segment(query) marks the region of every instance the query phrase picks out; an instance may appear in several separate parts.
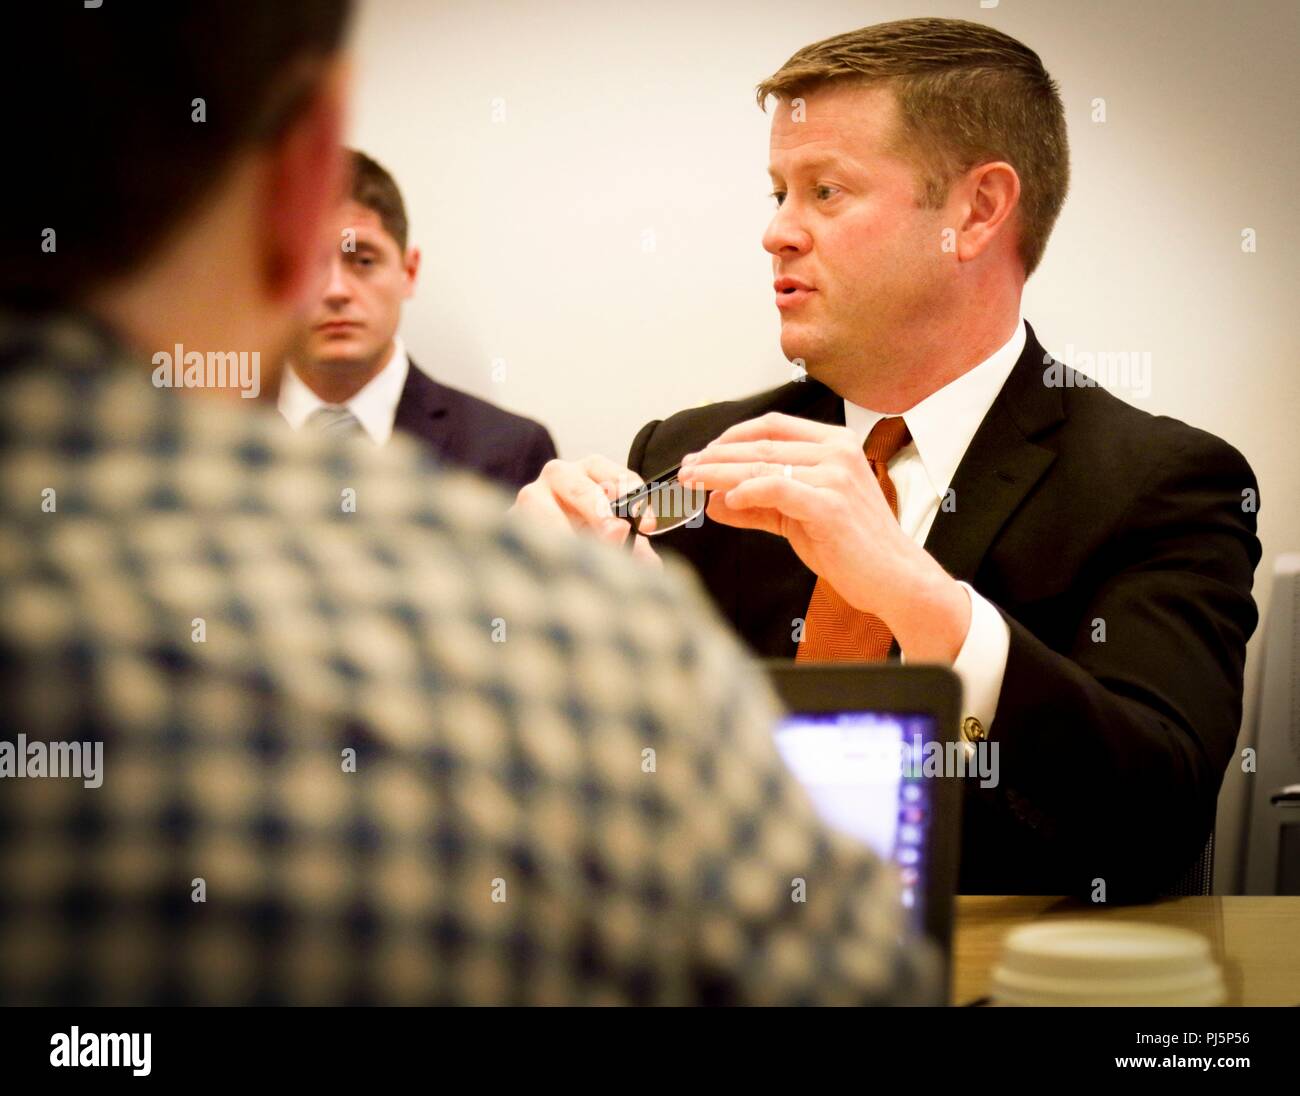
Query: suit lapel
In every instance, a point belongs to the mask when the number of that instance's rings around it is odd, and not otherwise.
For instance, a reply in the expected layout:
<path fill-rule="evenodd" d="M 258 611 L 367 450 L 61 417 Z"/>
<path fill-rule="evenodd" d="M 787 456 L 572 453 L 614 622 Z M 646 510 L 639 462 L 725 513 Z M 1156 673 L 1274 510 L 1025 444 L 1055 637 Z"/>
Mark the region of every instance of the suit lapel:
<path fill-rule="evenodd" d="M 1028 324 L 1025 348 L 966 451 L 952 482 L 952 506 L 937 513 L 925 543 L 926 550 L 956 578 L 970 583 L 1002 527 L 1055 460 L 1055 452 L 1032 441 L 1064 419 L 1060 391 L 1044 384 L 1045 353 Z"/>
<path fill-rule="evenodd" d="M 412 360 L 409 364 L 407 377 L 394 419 L 394 428 L 419 437 L 443 456 L 447 429 L 450 424 L 448 416 L 449 406 L 446 389 L 423 373 Z"/>

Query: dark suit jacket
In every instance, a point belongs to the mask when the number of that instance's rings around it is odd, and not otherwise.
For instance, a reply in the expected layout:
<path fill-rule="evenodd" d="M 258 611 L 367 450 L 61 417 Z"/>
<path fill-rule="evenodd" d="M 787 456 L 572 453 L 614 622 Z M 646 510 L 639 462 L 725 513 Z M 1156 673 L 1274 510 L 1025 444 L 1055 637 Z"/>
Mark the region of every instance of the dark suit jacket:
<path fill-rule="evenodd" d="M 507 411 L 477 397 L 430 379 L 412 361 L 396 413 L 394 428 L 426 441 L 441 461 L 477 473 L 514 491 L 537 478 L 544 464 L 558 455 L 548 430 L 542 424 Z"/>
<path fill-rule="evenodd" d="M 1045 384 L 1045 354 L 1030 328 L 1024 352 L 976 433 L 954 477 L 955 509 L 938 512 L 924 547 L 955 577 L 968 582 L 997 607 L 1010 625 L 1010 649 L 990 740 L 999 744 L 1000 783 L 987 791 L 966 779 L 961 884 L 966 893 L 1087 894 L 1103 878 L 1108 900 L 1148 897 L 1165 887 L 1194 860 L 1213 826 L 1217 795 L 1240 728 L 1245 644 L 1258 622 L 1251 581 L 1261 551 L 1255 532 L 1256 480 L 1243 456 L 1220 439 L 1176 420 L 1139 411 L 1111 395 L 1068 369 L 1066 387 Z M 793 658 L 792 621 L 805 615 L 815 578 L 782 537 L 707 522 L 666 534 L 656 543 L 677 550 L 695 567 L 719 608 L 758 655 Z M 644 426 L 632 444 L 628 465 L 648 480 L 730 426 L 773 410 L 842 426 L 843 400 L 810 378 L 747 399 L 690 410 Z M 1094 642 L 1098 620 L 1105 623 L 1104 642 Z"/>

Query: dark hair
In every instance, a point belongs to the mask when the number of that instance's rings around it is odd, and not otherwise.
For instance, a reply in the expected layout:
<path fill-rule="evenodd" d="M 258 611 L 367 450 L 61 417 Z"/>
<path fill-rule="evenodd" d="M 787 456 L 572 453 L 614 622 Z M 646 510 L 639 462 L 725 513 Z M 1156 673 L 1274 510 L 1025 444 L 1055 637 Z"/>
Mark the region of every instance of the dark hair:
<path fill-rule="evenodd" d="M 0 302 L 35 309 L 75 302 L 104 280 L 129 272 L 148 258 L 212 189 L 242 147 L 281 135 L 308 101 L 324 61 L 341 47 L 352 0 L 169 0 L 167 4 L 109 2 L 98 6 L 37 4 L 39 30 L 25 37 L 40 55 L 28 69 L 21 107 L 32 128 L 32 147 L 26 149 L 16 205 L 6 204 L 3 233 L 6 261 L 0 268 Z"/>
<path fill-rule="evenodd" d="M 357 150 L 350 150 L 351 182 L 351 197 L 353 201 L 369 209 L 377 214 L 385 231 L 396 241 L 401 252 L 405 254 L 408 235 L 408 221 L 401 192 L 390 173 L 372 158 Z"/>

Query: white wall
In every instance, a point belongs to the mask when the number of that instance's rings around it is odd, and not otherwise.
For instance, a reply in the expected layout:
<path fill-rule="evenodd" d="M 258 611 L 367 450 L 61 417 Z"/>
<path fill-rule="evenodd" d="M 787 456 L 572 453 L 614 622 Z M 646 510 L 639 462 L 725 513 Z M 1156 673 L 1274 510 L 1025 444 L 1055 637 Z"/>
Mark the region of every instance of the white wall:
<path fill-rule="evenodd" d="M 1247 455 L 1261 480 L 1263 560 L 1256 595 L 1266 605 L 1272 557 L 1300 547 L 1300 466 L 1295 438 L 1300 382 L 1295 316 L 1297 229 L 1293 192 L 1300 168 L 1294 129 L 1298 82 L 1293 60 L 1300 10 L 1292 0 L 1255 0 L 1251 3 L 1003 0 L 990 10 L 973 1 L 791 4 L 765 0 L 718 2 L 368 0 L 357 26 L 353 142 L 390 167 L 406 194 L 414 238 L 426 256 L 422 284 L 404 319 L 412 356 L 436 376 L 548 423 L 565 457 L 598 451 L 621 460 L 636 429 L 649 418 L 788 380 L 760 235 L 771 209 L 766 168 L 767 117 L 754 106 L 752 87 L 803 44 L 868 23 L 923 14 L 989 22 L 1031 45 L 1063 87 L 1072 144 L 1073 186 L 1043 265 L 1026 288 L 1025 313 L 1048 348 L 1151 352 L 1151 394 L 1118 393 L 1152 411 L 1178 417 L 1224 436 Z M 1218 879 L 1232 887 L 1243 779 L 1234 769 L 1221 799 Z M 1257 230 L 1257 253 L 1242 253 L 1240 232 Z M 1105 99 L 1106 122 L 1091 120 L 1097 97 Z M 1256 671 L 1251 664 L 1247 715 L 1252 714 Z M 504 380 L 492 380 L 495 359 L 504 360 Z"/>

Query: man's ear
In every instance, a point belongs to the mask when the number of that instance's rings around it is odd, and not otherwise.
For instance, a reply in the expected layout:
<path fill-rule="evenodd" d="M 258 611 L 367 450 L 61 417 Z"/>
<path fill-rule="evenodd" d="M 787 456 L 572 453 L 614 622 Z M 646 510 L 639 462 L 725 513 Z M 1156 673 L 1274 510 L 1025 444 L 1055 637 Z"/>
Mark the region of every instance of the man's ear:
<path fill-rule="evenodd" d="M 408 300 L 413 296 L 416 285 L 421 259 L 421 253 L 418 247 L 410 246 L 407 251 L 403 263 L 405 278 L 405 287 L 403 298 Z"/>
<path fill-rule="evenodd" d="M 957 252 L 958 261 L 969 261 L 982 255 L 1000 234 L 1014 230 L 1014 221 L 1011 216 L 1017 207 L 1021 190 L 1019 177 L 1011 165 L 1001 160 L 979 165 L 968 173 L 961 190 L 963 196 Z"/>
<path fill-rule="evenodd" d="M 328 263 L 335 241 L 330 236 L 331 215 L 342 200 L 345 158 L 342 142 L 348 74 L 343 59 L 332 60 L 320 77 L 306 107 L 269 150 L 262 237 L 264 287 L 268 297 L 277 304 L 301 303 L 316 284 L 321 266 Z"/>

